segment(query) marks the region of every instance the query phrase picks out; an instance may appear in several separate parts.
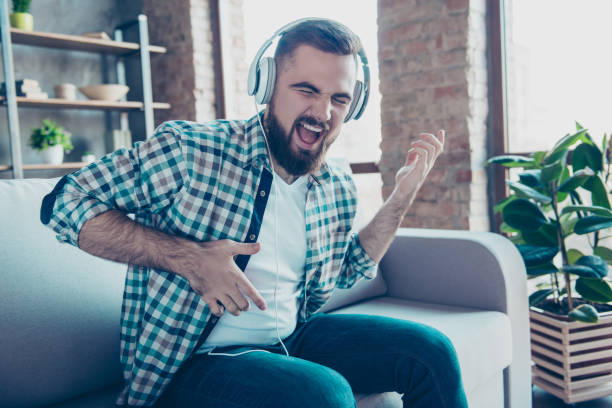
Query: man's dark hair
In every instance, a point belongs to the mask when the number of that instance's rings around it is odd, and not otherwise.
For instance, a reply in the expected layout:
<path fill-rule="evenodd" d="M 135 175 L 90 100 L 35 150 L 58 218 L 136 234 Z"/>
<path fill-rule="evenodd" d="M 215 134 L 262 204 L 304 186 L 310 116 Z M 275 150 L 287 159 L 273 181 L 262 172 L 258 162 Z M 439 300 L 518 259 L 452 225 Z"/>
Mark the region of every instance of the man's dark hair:
<path fill-rule="evenodd" d="M 278 42 L 275 54 L 276 61 L 281 65 L 301 45 L 309 45 L 321 51 L 339 55 L 353 55 L 356 57 L 362 46 L 359 37 L 343 24 L 332 20 L 320 18 L 313 18 L 298 24 L 281 36 Z"/>

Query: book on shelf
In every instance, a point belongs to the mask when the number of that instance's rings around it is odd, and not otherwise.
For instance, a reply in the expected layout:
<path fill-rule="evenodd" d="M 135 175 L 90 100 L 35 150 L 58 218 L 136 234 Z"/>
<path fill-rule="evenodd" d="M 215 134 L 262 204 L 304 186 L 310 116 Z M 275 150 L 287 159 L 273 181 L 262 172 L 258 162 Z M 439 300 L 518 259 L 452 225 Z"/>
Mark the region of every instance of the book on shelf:
<path fill-rule="evenodd" d="M 40 87 L 37 80 L 29 79 L 23 79 L 15 81 L 15 85 L 17 92 L 22 91 L 24 92 L 30 90 L 36 90 L 40 91 Z M 6 88 L 6 83 L 2 82 L 0 86 L 0 91 L 5 94 Z"/>
<path fill-rule="evenodd" d="M 22 94 L 18 94 L 17 96 L 25 97 L 31 99 L 48 99 L 48 93 L 40 91 L 41 92 L 26 92 Z"/>
<path fill-rule="evenodd" d="M 43 99 L 47 99 L 48 97 L 47 93 L 43 92 L 42 91 L 37 81 L 32 79 L 24 79 L 15 81 L 16 91 L 16 96 L 31 98 Z M 5 96 L 6 94 L 6 84 L 4 81 L 0 86 L 0 95 Z"/>

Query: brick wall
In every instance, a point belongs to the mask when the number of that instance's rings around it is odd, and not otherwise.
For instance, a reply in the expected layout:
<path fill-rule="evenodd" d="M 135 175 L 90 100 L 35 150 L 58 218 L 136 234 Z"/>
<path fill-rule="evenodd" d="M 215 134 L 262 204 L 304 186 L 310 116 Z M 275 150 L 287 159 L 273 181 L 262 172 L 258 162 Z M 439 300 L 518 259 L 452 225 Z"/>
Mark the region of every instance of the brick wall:
<path fill-rule="evenodd" d="M 383 181 L 383 197 L 387 198 L 393 189 L 395 173 L 403 164 L 409 144 L 423 131 L 433 133 L 442 128 L 446 129 L 447 138 L 445 149 L 405 218 L 402 226 L 413 227 L 488 230 L 486 190 L 486 176 L 481 164 L 486 159 L 487 81 L 485 0 L 378 0 L 379 46 L 382 134 L 380 170 Z"/>
<path fill-rule="evenodd" d="M 195 71 L 193 51 L 193 40 L 191 30 L 191 0 L 176 0 L 169 2 L 162 0 L 142 0 L 142 11 L 148 18 L 150 43 L 167 47 L 167 54 L 152 56 L 151 63 L 154 100 L 172 103 L 172 108 L 168 111 L 157 110 L 155 114 L 156 124 L 172 119 L 196 120 L 195 77 Z"/>
<path fill-rule="evenodd" d="M 216 96 L 216 87 L 219 82 L 215 76 L 214 43 L 209 0 L 142 0 L 142 12 L 148 16 L 150 41 L 154 44 L 167 47 L 167 54 L 151 58 L 154 100 L 172 103 L 172 108 L 168 111 L 156 111 L 156 124 L 166 120 L 175 119 L 202 121 L 212 120 L 219 117 Z M 231 77 L 246 78 L 246 69 L 244 61 L 244 48 L 242 14 L 242 0 L 220 0 L 222 17 L 228 23 L 221 28 L 230 32 L 230 43 L 223 43 L 224 60 Z M 226 91 L 227 99 L 232 99 L 232 95 L 246 95 L 246 84 L 235 83 Z"/>

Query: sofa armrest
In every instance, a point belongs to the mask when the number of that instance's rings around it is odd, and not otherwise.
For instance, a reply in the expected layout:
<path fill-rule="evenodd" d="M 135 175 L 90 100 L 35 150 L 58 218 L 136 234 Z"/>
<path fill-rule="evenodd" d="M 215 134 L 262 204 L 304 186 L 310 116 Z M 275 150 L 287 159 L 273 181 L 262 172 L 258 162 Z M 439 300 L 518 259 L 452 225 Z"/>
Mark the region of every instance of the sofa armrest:
<path fill-rule="evenodd" d="M 406 299 L 500 311 L 506 313 L 508 308 L 508 302 L 524 303 L 527 299 L 526 290 L 526 274 L 524 265 L 518 251 L 510 241 L 500 235 L 486 232 L 400 228 L 392 244 L 380 263 L 380 269 L 387 284 L 389 296 Z"/>
<path fill-rule="evenodd" d="M 511 366 L 505 370 L 506 396 L 506 407 L 530 407 L 530 360 L 528 302 L 526 282 L 526 272 L 521 256 L 512 242 L 500 235 L 486 232 L 416 229 L 400 228 L 392 244 L 380 263 L 380 270 L 388 288 L 387 296 L 398 298 L 504 312 L 509 317 L 512 329 L 513 358 Z"/>

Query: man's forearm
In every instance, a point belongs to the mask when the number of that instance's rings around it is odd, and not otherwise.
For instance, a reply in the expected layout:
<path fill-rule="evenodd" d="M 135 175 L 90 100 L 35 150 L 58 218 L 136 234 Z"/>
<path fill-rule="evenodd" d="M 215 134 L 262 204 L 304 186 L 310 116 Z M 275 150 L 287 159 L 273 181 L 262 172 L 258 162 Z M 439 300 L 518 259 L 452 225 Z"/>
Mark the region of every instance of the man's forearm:
<path fill-rule="evenodd" d="M 393 193 L 379 210 L 371 221 L 363 228 L 359 232 L 359 239 L 362 246 L 368 255 L 377 263 L 381 260 L 389 247 L 396 233 L 407 210 L 414 199 L 415 193 L 406 201 L 397 199 Z"/>
<path fill-rule="evenodd" d="M 80 231 L 78 243 L 80 249 L 96 256 L 118 262 L 144 266 L 181 274 L 186 270 L 185 263 L 189 262 L 191 251 L 197 243 L 178 237 L 166 234 L 133 221 L 121 211 L 113 210 L 103 213 L 87 221 Z"/>

